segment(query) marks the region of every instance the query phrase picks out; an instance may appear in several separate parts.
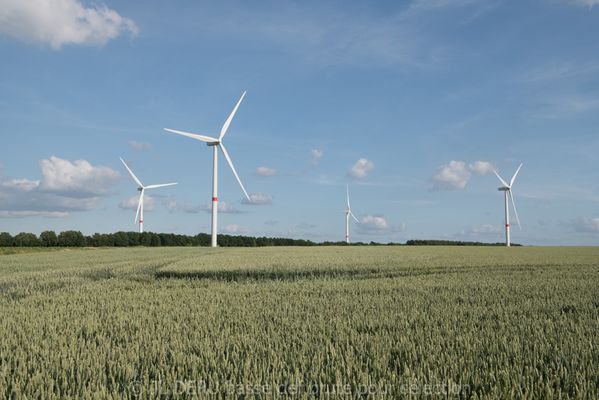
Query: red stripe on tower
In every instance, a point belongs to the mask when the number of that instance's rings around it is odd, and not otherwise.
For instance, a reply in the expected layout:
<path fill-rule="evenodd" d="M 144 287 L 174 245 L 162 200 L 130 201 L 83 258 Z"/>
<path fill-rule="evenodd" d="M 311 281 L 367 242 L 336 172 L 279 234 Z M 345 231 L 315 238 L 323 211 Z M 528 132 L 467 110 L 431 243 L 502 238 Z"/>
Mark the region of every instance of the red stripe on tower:
<path fill-rule="evenodd" d="M 510 224 L 507 224 L 505 225 L 507 229 L 508 228 L 510 227 Z"/>
<path fill-rule="evenodd" d="M 218 198 L 216 197 L 212 197 L 212 201 L 215 202 L 219 201 L 218 200 Z"/>

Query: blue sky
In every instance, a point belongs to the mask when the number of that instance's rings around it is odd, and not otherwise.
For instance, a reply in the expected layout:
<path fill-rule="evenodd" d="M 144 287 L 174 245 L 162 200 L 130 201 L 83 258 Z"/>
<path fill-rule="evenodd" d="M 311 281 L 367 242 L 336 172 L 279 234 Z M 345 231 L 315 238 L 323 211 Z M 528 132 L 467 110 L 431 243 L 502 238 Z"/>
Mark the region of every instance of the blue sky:
<path fill-rule="evenodd" d="M 424 0 L 377 2 L 197 2 L 45 0 L 1 0 L 0 11 L 0 230 L 9 232 L 76 229 L 86 233 L 133 230 L 135 186 L 117 158 L 123 156 L 145 184 L 179 181 L 179 185 L 147 193 L 145 230 L 192 234 L 209 231 L 212 156 L 205 144 L 162 131 L 165 126 L 215 136 L 244 89 L 248 92 L 224 140 L 247 190 L 261 201 L 253 205 L 243 204 L 241 190 L 221 156 L 219 232 L 342 241 L 344 233 L 345 184 L 351 185 L 352 209 L 363 223 L 351 227 L 353 241 L 403 241 L 413 238 L 503 241 L 503 201 L 493 167 L 508 179 L 522 161 L 524 165 L 513 189 L 523 230 L 513 229 L 513 241 L 528 244 L 598 244 L 599 236 L 599 0 Z"/>

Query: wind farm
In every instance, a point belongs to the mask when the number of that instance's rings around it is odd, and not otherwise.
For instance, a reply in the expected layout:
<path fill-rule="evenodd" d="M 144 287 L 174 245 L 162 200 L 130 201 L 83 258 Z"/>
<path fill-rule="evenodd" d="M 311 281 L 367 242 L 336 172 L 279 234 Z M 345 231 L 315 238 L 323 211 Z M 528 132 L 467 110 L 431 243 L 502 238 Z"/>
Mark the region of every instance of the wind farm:
<path fill-rule="evenodd" d="M 599 179 L 599 22 L 599 0 L 518 1 L 466 0 L 211 2 L 133 2 L 77 0 L 1 0 L 0 13 L 0 399 L 533 399 L 599 399 Z"/>
<path fill-rule="evenodd" d="M 167 128 L 163 130 L 205 143 L 212 148 L 211 201 L 210 212 L 210 234 L 182 235 L 144 231 L 145 191 L 179 185 L 175 182 L 145 185 L 123 158 L 118 157 L 139 192 L 134 220 L 140 231 L 85 236 L 79 231 L 43 232 L 39 235 L 0 233 L 0 312 L 6 317 L 0 331 L 0 350 L 9 364 L 17 365 L 11 374 L 0 372 L 0 397 L 16 397 L 16 393 L 54 398 L 92 395 L 117 398 L 269 396 L 284 398 L 301 394 L 308 399 L 330 394 L 334 398 L 397 398 L 427 394 L 454 397 L 486 396 L 509 397 L 515 393 L 512 385 L 488 384 L 496 374 L 516 383 L 519 393 L 577 398 L 590 397 L 596 390 L 596 352 L 587 348 L 596 335 L 594 299 L 599 276 L 598 247 L 512 246 L 510 207 L 522 232 L 513 191 L 522 163 L 507 182 L 492 163 L 477 161 L 467 166 L 454 161 L 440 168 L 435 178 L 481 175 L 491 171 L 502 185 L 505 242 L 415 241 L 381 243 L 352 241 L 350 223 L 356 222 L 358 236 L 393 230 L 382 216 L 367 214 L 359 220 L 351 206 L 349 182 L 345 184 L 344 239 L 336 242 L 219 234 L 219 148 L 241 190 L 245 207 L 256 207 L 269 197 L 247 193 L 223 141 L 247 92 L 243 92 L 216 136 L 212 136 Z M 374 168 L 370 161 L 359 159 L 344 178 L 374 196 L 385 187 L 368 186 L 361 179 Z M 553 377 L 551 383 L 522 378 L 529 367 Z M 79 161 L 65 181 L 70 183 L 92 166 Z M 222 202 L 221 210 L 229 218 L 242 219 L 245 214 Z M 266 179 L 277 175 L 274 168 L 258 167 L 255 174 Z M 553 367 L 564 361 L 578 367 L 578 375 Z M 166 193 L 161 199 L 174 213 L 180 205 Z M 52 312 L 40 320 L 40 304 L 52 304 Z M 513 334 L 524 345 L 508 346 L 503 338 Z M 55 157 L 40 165 L 55 168 L 66 163 Z M 549 320 L 556 334 L 543 335 Z M 33 186 L 40 184 L 23 180 L 10 183 Z M 568 356 L 554 350 L 559 346 L 567 346 Z M 483 197 L 491 199 L 492 190 L 485 190 Z M 77 371 L 63 366 L 77 363 Z M 76 357 L 69 349 L 82 348 Z M 400 212 L 410 214 L 410 208 L 405 205 Z M 28 361 L 31 354 L 42 363 Z M 487 359 L 481 367 L 481 350 Z"/>

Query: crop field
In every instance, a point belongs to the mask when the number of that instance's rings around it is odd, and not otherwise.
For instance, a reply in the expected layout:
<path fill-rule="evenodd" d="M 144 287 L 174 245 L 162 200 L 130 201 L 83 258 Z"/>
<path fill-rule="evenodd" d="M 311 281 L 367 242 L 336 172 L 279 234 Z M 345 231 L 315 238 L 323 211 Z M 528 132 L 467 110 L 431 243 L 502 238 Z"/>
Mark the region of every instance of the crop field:
<path fill-rule="evenodd" d="M 599 248 L 380 247 L 241 248 L 171 248 L 87 249 L 0 255 L 0 398 L 262 398 L 599 398 Z"/>

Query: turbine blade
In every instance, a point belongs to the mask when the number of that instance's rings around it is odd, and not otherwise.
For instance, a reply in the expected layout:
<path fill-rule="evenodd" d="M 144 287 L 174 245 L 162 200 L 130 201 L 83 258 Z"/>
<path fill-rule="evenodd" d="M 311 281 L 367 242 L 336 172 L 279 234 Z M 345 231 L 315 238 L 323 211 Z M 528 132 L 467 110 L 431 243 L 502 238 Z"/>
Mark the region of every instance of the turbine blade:
<path fill-rule="evenodd" d="M 357 219 L 355 215 L 351 212 L 351 211 L 350 209 L 349 213 L 358 224 L 360 224 L 359 220 Z"/>
<path fill-rule="evenodd" d="M 159 184 L 146 186 L 145 189 L 151 189 L 163 187 L 175 185 L 179 184 L 177 183 L 168 183 L 166 184 Z"/>
<path fill-rule="evenodd" d="M 175 130 L 167 128 L 164 128 L 164 130 L 173 133 L 192 138 L 200 141 L 212 143 L 212 142 L 216 142 L 220 141 L 218 139 L 207 136 L 191 133 L 183 131 Z"/>
<path fill-rule="evenodd" d="M 244 91 L 241 97 L 238 101 L 236 105 L 231 113 L 223 125 L 221 129 L 220 134 L 218 140 L 222 140 L 228 129 L 235 114 L 236 114 L 237 110 L 240 105 L 246 94 L 246 91 Z"/>
<path fill-rule="evenodd" d="M 143 200 L 144 190 L 143 188 L 142 190 L 138 201 L 138 205 L 134 221 L 134 225 L 135 224 L 138 222 L 138 218 Z"/>
<path fill-rule="evenodd" d="M 509 190 L 510 197 L 512 204 L 515 216 L 520 230 L 522 229 L 521 224 L 519 218 L 514 200 L 514 198 L 511 190 Z"/>
<path fill-rule="evenodd" d="M 119 157 L 121 161 L 135 182 L 141 187 L 143 187 L 143 185 L 141 182 L 135 175 L 123 159 Z"/>
<path fill-rule="evenodd" d="M 346 185 L 347 193 L 347 206 L 349 210 L 350 208 L 349 192 L 349 190 L 348 185 Z"/>
<path fill-rule="evenodd" d="M 520 165 L 513 176 L 510 182 L 510 187 L 512 186 L 521 168 L 523 164 L 522 162 Z"/>
<path fill-rule="evenodd" d="M 237 173 L 230 157 L 226 149 L 221 142 L 219 145 L 229 165 L 243 192 L 248 200 L 248 201 L 252 202 L 251 198 L 250 197 L 244 187 Z"/>
<path fill-rule="evenodd" d="M 496 170 L 493 170 L 494 173 L 501 182 L 505 187 L 509 187 L 509 186 L 505 180 L 498 174 Z"/>

